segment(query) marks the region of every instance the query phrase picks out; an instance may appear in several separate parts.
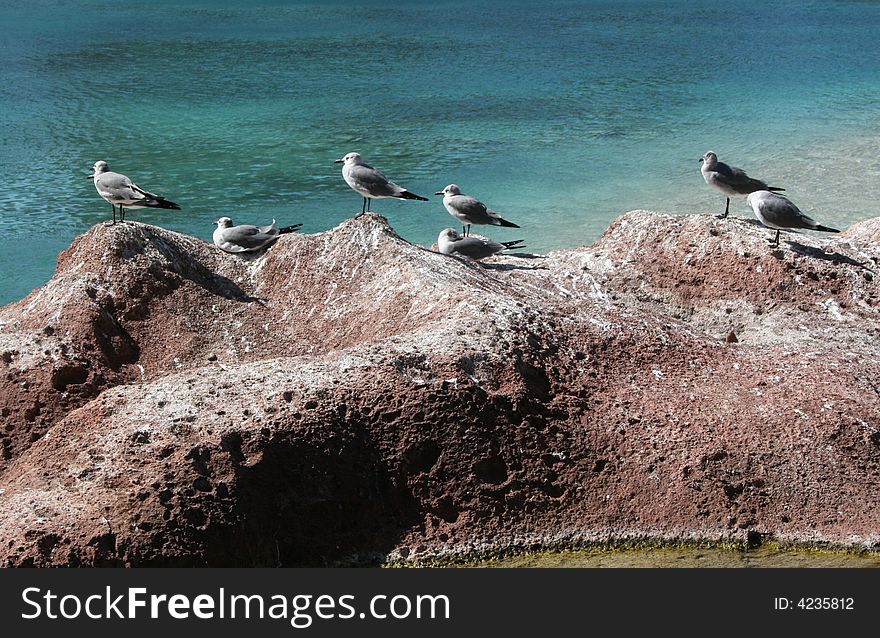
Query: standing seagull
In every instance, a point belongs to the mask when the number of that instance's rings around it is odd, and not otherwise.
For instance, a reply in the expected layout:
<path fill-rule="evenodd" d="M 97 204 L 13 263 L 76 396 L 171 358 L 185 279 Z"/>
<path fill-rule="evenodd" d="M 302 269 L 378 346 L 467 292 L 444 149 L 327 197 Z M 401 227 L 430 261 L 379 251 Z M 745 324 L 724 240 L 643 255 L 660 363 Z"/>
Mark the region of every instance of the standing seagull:
<path fill-rule="evenodd" d="M 370 211 L 368 200 L 376 198 L 394 198 L 412 200 L 428 201 L 428 199 L 415 194 L 387 179 L 382 172 L 364 163 L 361 155 L 355 152 L 351 152 L 333 163 L 343 163 L 342 174 L 345 181 L 351 188 L 363 196 L 364 201 L 361 213 L 355 216 L 356 218 Z"/>
<path fill-rule="evenodd" d="M 109 171 L 108 164 L 104 161 L 97 161 L 93 167 L 94 173 L 89 176 L 93 181 L 96 189 L 100 196 L 110 203 L 113 209 L 113 223 L 116 224 L 116 208 L 118 204 L 120 211 L 120 221 L 124 221 L 125 207 L 132 208 L 158 208 L 179 210 L 180 206 L 171 201 L 142 189 L 135 184 L 125 175 Z"/>
<path fill-rule="evenodd" d="M 811 218 L 800 211 L 796 205 L 785 197 L 766 190 L 760 190 L 748 194 L 747 202 L 763 225 L 776 230 L 776 236 L 770 243 L 779 246 L 780 229 L 799 228 L 834 233 L 840 232 L 839 230 L 821 225 Z"/>
<path fill-rule="evenodd" d="M 759 190 L 778 191 L 784 191 L 784 188 L 774 187 L 769 186 L 763 181 L 749 177 L 743 170 L 718 161 L 716 153 L 708 150 L 700 160 L 702 176 L 708 185 L 714 188 L 727 196 L 725 212 L 717 217 L 722 219 L 727 217 L 729 213 L 730 196 L 742 196 Z"/>
<path fill-rule="evenodd" d="M 275 219 L 270 225 L 261 227 L 250 225 L 242 225 L 234 226 L 230 217 L 222 217 L 216 221 L 217 227 L 213 234 L 213 243 L 226 252 L 232 253 L 255 252 L 268 247 L 275 243 L 281 234 L 291 233 L 299 229 L 302 224 L 297 224 L 279 229 L 275 224 Z"/>
<path fill-rule="evenodd" d="M 448 212 L 462 224 L 464 237 L 468 235 L 472 224 L 519 228 L 519 226 L 502 218 L 494 211 L 487 208 L 485 204 L 474 198 L 463 194 L 458 186 L 454 184 L 449 184 L 441 191 L 436 192 L 435 195 L 443 195 L 443 203 Z"/>
<path fill-rule="evenodd" d="M 513 248 L 520 249 L 526 247 L 521 243 L 525 240 L 517 240 L 506 242 L 497 242 L 488 238 L 464 237 L 451 228 L 447 228 L 440 233 L 437 240 L 439 251 L 447 256 L 456 253 L 477 260 L 499 253 L 507 249 Z"/>

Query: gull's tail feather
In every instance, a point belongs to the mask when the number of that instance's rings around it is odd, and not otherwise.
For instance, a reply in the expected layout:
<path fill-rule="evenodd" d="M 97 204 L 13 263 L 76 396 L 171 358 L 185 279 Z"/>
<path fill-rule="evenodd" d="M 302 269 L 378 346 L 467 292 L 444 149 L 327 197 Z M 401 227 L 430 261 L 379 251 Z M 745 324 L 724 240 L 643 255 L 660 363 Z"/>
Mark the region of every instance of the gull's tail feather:
<path fill-rule="evenodd" d="M 836 229 L 819 224 L 817 224 L 813 229 L 813 230 L 832 233 L 838 233 L 841 232 L 837 229 Z"/>
<path fill-rule="evenodd" d="M 296 224 L 284 227 L 279 229 L 279 234 L 291 233 L 296 231 L 302 226 L 301 222 L 300 224 Z"/>
<path fill-rule="evenodd" d="M 410 192 L 407 190 L 403 190 L 397 197 L 402 199 L 413 200 L 425 201 L 429 201 L 428 198 L 423 197 Z"/>
<path fill-rule="evenodd" d="M 766 189 L 767 190 L 774 192 L 781 192 L 787 190 L 784 188 L 771 186 L 767 186 Z"/>
<path fill-rule="evenodd" d="M 520 228 L 520 226 L 506 220 L 502 218 L 498 217 L 497 219 L 497 223 L 493 223 L 493 225 L 501 226 L 503 227 Z"/>
<path fill-rule="evenodd" d="M 515 241 L 499 242 L 507 249 L 515 248 L 518 249 L 527 248 L 522 242 L 526 240 L 513 240 Z"/>

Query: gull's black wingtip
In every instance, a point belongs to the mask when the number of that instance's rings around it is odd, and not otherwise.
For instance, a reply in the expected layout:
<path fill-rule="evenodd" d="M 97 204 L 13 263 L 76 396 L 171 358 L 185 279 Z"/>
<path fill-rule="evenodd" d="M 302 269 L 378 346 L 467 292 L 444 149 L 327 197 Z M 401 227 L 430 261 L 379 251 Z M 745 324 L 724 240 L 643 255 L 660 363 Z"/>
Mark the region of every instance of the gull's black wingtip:
<path fill-rule="evenodd" d="M 402 199 L 424 201 L 429 201 L 429 199 L 415 194 L 405 190 L 398 196 Z"/>
<path fill-rule="evenodd" d="M 164 209 L 179 210 L 182 208 L 179 205 L 169 200 L 163 199 L 157 199 L 155 204 L 150 205 L 153 207 Z"/>

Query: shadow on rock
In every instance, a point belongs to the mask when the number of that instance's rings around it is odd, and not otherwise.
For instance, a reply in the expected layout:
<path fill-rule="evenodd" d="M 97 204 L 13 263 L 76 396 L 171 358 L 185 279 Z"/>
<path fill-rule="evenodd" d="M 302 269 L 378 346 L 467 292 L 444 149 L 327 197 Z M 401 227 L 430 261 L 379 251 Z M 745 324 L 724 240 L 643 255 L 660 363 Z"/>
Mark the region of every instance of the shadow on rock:
<path fill-rule="evenodd" d="M 365 433 L 347 423 L 344 428 L 326 425 L 325 436 L 304 438 L 294 432 L 279 433 L 263 447 L 259 460 L 252 465 L 240 464 L 235 469 L 233 524 L 213 529 L 219 538 L 205 539 L 206 564 L 213 566 L 327 566 L 339 564 L 375 564 L 397 543 L 402 531 L 420 519 L 419 507 L 403 479 L 396 478 L 379 456 Z M 243 457 L 235 442 L 226 444 L 232 459 Z"/>
<path fill-rule="evenodd" d="M 182 260 L 179 247 L 169 245 L 165 240 L 160 237 L 151 234 L 146 237 L 156 250 L 160 252 L 174 266 L 176 271 L 184 278 L 189 280 L 212 294 L 231 300 L 241 302 L 259 301 L 245 292 L 233 281 L 215 272 L 199 260 L 196 255 L 187 253 Z"/>
<path fill-rule="evenodd" d="M 837 264 L 846 264 L 866 269 L 865 262 L 860 262 L 840 253 L 832 252 L 827 252 L 820 248 L 805 245 L 795 241 L 786 240 L 792 251 L 799 255 L 831 262 Z"/>

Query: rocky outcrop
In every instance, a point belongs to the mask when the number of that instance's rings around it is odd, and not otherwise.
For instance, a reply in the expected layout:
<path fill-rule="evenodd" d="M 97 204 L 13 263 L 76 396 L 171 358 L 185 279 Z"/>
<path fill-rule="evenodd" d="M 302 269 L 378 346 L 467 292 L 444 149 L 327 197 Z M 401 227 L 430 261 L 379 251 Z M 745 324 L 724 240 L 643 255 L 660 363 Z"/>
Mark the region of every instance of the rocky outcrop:
<path fill-rule="evenodd" d="M 594 246 L 536 257 L 508 256 L 480 265 L 403 242 L 380 216 L 368 215 L 317 235 L 287 235 L 263 256 L 226 255 L 201 240 L 137 223 L 95 226 L 60 255 L 54 279 L 25 299 L 0 310 L 1 554 L 6 565 L 302 565 L 430 558 L 625 539 L 733 541 L 759 537 L 860 548 L 880 547 L 880 514 L 873 504 L 880 477 L 876 264 L 880 254 L 877 219 L 857 225 L 837 237 L 790 235 L 779 251 L 767 247 L 767 230 L 744 220 L 636 212 L 622 216 Z"/>

